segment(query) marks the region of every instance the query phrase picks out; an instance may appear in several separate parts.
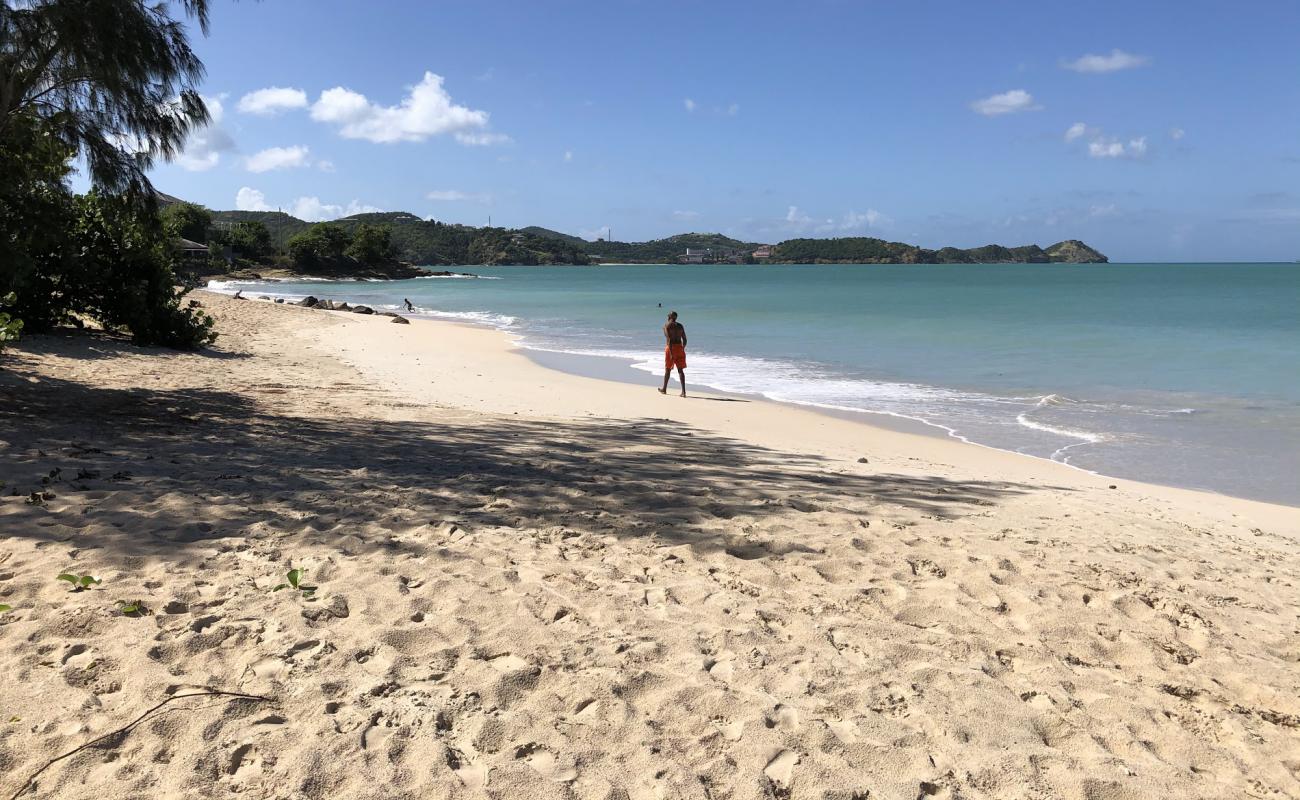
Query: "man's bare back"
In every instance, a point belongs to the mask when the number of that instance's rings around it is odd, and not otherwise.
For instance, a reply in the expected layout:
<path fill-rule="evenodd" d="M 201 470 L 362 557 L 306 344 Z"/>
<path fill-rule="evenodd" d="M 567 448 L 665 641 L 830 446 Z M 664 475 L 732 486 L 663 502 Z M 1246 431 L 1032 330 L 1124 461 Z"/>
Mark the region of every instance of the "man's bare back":
<path fill-rule="evenodd" d="M 666 339 L 665 358 L 665 373 L 662 387 L 658 390 L 665 395 L 667 387 L 673 368 L 676 367 L 682 388 L 681 396 L 686 397 L 684 369 L 686 365 L 685 347 L 687 343 L 687 338 L 684 326 L 677 321 L 677 312 L 669 313 L 667 322 L 663 327 L 663 333 Z"/>

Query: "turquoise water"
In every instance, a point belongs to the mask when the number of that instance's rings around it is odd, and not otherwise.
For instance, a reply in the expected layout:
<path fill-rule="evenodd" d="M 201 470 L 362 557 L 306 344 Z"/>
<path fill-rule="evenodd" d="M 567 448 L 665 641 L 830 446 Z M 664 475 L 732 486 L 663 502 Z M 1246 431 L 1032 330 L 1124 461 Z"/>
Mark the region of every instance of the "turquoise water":
<path fill-rule="evenodd" d="M 477 321 L 513 331 L 529 348 L 624 357 L 649 373 L 662 369 L 660 327 L 669 308 L 678 311 L 690 337 L 690 379 L 694 384 L 826 408 L 884 413 L 924 421 L 962 439 L 1052 459 L 1107 474 L 1297 504 L 1300 494 L 1300 266 L 1285 264 L 1116 264 L 1108 265 L 883 265 L 518 267 L 472 268 L 488 280 L 434 278 L 387 282 L 232 283 L 218 288 L 293 297 L 311 294 L 397 309 L 404 296 L 429 315 Z"/>

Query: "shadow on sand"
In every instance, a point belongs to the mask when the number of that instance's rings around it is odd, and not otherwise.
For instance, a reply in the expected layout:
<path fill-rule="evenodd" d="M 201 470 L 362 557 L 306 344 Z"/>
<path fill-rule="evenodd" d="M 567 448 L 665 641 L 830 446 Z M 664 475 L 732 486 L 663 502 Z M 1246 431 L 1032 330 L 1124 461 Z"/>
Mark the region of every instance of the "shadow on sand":
<path fill-rule="evenodd" d="M 49 377 L 36 380 L 0 369 L 0 477 L 8 495 L 48 488 L 65 501 L 80 496 L 90 506 L 110 495 L 122 527 L 99 526 L 70 535 L 65 525 L 43 521 L 59 504 L 29 506 L 31 524 L 10 525 L 5 535 L 68 541 L 74 534 L 85 547 L 104 547 L 114 558 L 134 555 L 163 557 L 187 545 L 243 535 L 248 526 L 310 535 L 340 523 L 361 529 L 416 524 L 404 507 L 416 509 L 421 522 L 457 521 L 466 526 L 561 527 L 623 537 L 649 537 L 702 549 L 733 548 L 744 523 L 775 514 L 806 514 L 834 510 L 866 515 L 871 506 L 885 502 L 943 518 L 959 515 L 1032 488 L 1024 485 L 864 472 L 866 468 L 776 451 L 668 421 L 652 419 L 572 422 L 479 417 L 476 423 L 304 417 L 273 413 L 242 394 L 205 390 L 168 391 L 106 389 Z M 200 522 L 193 508 L 220 500 L 221 514 Z M 148 528 L 167 535 L 133 533 L 131 517 L 150 518 Z M 389 551 L 401 544 L 376 537 L 374 550 Z M 46 488 L 40 481 L 60 469 Z"/>

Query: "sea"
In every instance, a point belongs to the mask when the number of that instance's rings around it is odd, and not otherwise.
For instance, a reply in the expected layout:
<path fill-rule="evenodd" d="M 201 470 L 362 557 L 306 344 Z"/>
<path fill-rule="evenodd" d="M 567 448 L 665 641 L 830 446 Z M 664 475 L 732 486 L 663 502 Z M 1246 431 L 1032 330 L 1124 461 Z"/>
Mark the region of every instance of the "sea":
<path fill-rule="evenodd" d="M 506 330 L 544 363 L 547 352 L 607 360 L 655 385 L 663 373 L 661 326 L 668 311 L 677 310 L 689 336 L 689 385 L 873 419 L 879 414 L 913 421 L 943 436 L 1051 460 L 1102 474 L 1300 506 L 1300 264 L 1128 263 L 1124 264 L 848 265 L 634 265 L 458 268 L 481 276 L 382 281 L 211 282 L 212 289 L 296 300 L 308 294 L 398 311 L 409 298 L 419 316 L 468 322 Z"/>

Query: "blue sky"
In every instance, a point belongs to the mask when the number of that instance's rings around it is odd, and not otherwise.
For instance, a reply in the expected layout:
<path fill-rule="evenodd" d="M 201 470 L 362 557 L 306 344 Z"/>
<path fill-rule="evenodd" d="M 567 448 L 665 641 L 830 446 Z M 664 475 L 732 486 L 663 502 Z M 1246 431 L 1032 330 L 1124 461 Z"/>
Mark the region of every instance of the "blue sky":
<path fill-rule="evenodd" d="M 160 190 L 215 208 L 279 208 L 315 220 L 368 209 L 396 210 L 466 224 L 539 225 L 592 238 L 609 226 L 617 240 L 643 240 L 685 231 L 719 231 L 745 240 L 774 242 L 798 236 L 871 235 L 933 247 L 1084 239 L 1117 260 L 1295 260 L 1300 250 L 1300 2 L 901 2 L 497 2 L 451 3 L 326 0 L 215 1 L 210 36 L 194 42 L 209 72 L 203 88 L 219 122 L 194 135 L 183 157 L 153 173 Z"/>

